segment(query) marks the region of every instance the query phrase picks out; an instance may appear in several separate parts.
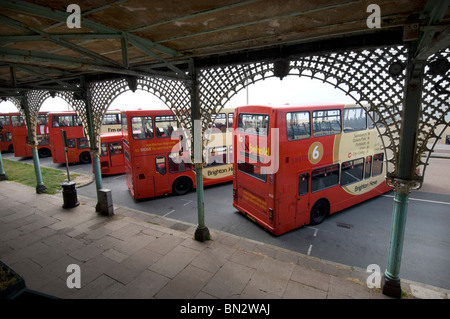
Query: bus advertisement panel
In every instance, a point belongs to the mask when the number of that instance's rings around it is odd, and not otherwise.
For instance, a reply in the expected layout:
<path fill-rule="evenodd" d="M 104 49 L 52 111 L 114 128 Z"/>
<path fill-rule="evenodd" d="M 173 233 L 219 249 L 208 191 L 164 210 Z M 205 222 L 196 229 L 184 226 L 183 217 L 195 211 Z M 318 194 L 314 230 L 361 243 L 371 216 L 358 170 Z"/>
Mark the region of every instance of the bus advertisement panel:
<path fill-rule="evenodd" d="M 175 116 L 170 110 L 136 110 L 134 111 L 123 111 L 122 118 L 124 149 L 125 171 L 127 175 L 127 184 L 134 199 L 154 197 L 172 193 L 182 195 L 192 190 L 196 185 L 194 168 L 186 141 L 190 140 L 179 125 Z M 205 138 L 208 140 L 205 150 L 205 165 L 203 170 L 204 184 L 206 186 L 232 180 L 232 166 L 230 162 L 232 149 L 231 144 L 231 137 L 232 113 L 225 111 L 214 119 L 214 130 L 210 130 Z"/>
<path fill-rule="evenodd" d="M 3 152 L 13 152 L 13 147 L 12 128 L 11 117 L 10 119 L 11 114 L 7 113 L 0 113 L 0 151 Z"/>
<path fill-rule="evenodd" d="M 233 138 L 234 154 L 233 206 L 276 236 L 304 225 L 320 224 L 327 216 L 390 190 L 386 184 L 383 167 L 385 162 L 382 144 L 375 127 L 366 115 L 365 110 L 355 105 L 333 105 L 329 106 L 285 106 L 281 107 L 263 106 L 245 106 L 236 108 Z M 276 154 L 274 147 L 277 143 Z"/>

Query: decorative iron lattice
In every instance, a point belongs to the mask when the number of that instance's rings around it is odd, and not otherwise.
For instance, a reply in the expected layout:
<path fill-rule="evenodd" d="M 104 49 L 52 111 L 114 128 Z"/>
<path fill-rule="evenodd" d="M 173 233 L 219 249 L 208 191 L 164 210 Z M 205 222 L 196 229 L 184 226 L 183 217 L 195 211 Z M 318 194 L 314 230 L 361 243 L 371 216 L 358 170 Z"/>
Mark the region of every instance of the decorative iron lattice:
<path fill-rule="evenodd" d="M 422 106 L 421 121 L 419 125 L 418 136 L 416 166 L 423 168 L 422 175 L 424 175 L 428 162 L 437 142 L 441 139 L 444 132 L 450 125 L 450 69 L 443 75 L 438 75 L 434 74 L 428 65 L 432 62 L 441 59 L 446 60 L 450 65 L 450 47 L 428 58 L 428 64 L 425 68 L 422 96 Z"/>
<path fill-rule="evenodd" d="M 31 147 L 36 147 L 37 145 L 36 133 L 38 114 L 41 106 L 44 100 L 47 93 L 46 91 L 35 90 L 31 90 L 24 93 L 24 95 L 20 98 L 10 97 L 6 98 L 15 105 L 21 114 L 23 118 L 29 134 L 27 141 L 27 144 Z M 26 109 L 28 109 L 28 121 L 26 114 Z"/>
<path fill-rule="evenodd" d="M 117 80 L 92 83 L 89 88 L 91 95 L 94 123 L 94 129 L 95 135 L 98 139 L 104 116 L 114 99 L 123 93 L 130 90 L 134 91 L 138 89 L 149 92 L 161 99 L 176 116 L 178 120 L 185 128 L 190 129 L 191 125 L 190 110 L 190 97 L 189 92 L 184 82 L 157 78 L 143 77 L 145 78 L 129 78 Z M 96 141 L 98 151 L 99 141 Z M 85 123 L 82 117 L 83 125 Z"/>
<path fill-rule="evenodd" d="M 376 125 L 386 153 L 387 163 L 387 176 L 393 178 L 397 176 L 400 136 L 402 121 L 401 117 L 404 100 L 405 70 L 408 52 L 405 46 L 377 48 L 299 57 L 290 60 L 280 59 L 276 61 L 202 69 L 199 73 L 200 91 L 200 104 L 202 116 L 202 129 L 204 134 L 212 121 L 213 115 L 218 113 L 232 97 L 248 85 L 275 76 L 282 78 L 287 75 L 304 76 L 327 83 L 344 92 L 365 108 L 369 116 Z M 185 128 L 192 132 L 190 82 L 145 77 L 136 79 L 130 78 L 119 80 L 90 83 L 88 89 L 90 94 L 94 124 L 95 143 L 93 152 L 98 151 L 101 124 L 106 111 L 116 97 L 126 91 L 140 89 L 151 93 L 160 98 L 174 113 Z M 421 168 L 423 175 L 430 155 L 443 132 L 449 125 L 449 120 L 445 118 L 449 113 L 449 71 L 443 76 L 431 74 L 426 67 L 423 92 L 423 102 L 416 154 L 416 167 Z M 57 91 L 56 95 L 67 101 L 76 111 L 85 127 L 87 127 L 87 114 L 84 99 L 75 99 L 73 93 Z M 31 117 L 36 119 L 31 124 L 36 125 L 37 113 L 44 100 L 50 96 L 49 92 L 30 91 L 27 95 Z M 429 57 L 428 63 L 440 58 L 450 62 L 450 48 Z M 19 101 L 9 98 L 17 107 Z"/>
<path fill-rule="evenodd" d="M 356 103 L 364 107 L 371 119 L 375 123 L 386 153 L 387 162 L 386 166 L 387 174 L 391 179 L 398 175 L 398 157 L 400 140 L 402 107 L 404 102 L 405 68 L 407 61 L 408 49 L 402 45 L 393 47 L 378 48 L 310 56 L 299 57 L 291 60 L 279 60 L 272 62 L 230 66 L 202 70 L 201 104 L 203 113 L 211 115 L 203 118 L 204 125 L 210 122 L 212 114 L 218 113 L 231 98 L 248 85 L 264 79 L 276 76 L 282 78 L 288 75 L 304 76 L 319 80 L 341 90 L 354 99 Z M 449 100 L 436 92 L 434 87 L 448 87 L 448 81 L 440 77 L 430 77 L 426 76 L 425 81 L 423 113 L 434 115 L 422 116 L 421 127 L 421 134 L 422 138 L 419 142 L 417 168 L 425 167 L 426 162 L 420 161 L 420 155 L 426 151 L 430 152 L 426 145 L 430 137 L 437 138 L 442 134 L 443 128 L 439 133 L 434 130 L 440 125 L 445 124 L 445 116 L 448 112 Z M 438 55 L 449 58 L 448 50 Z M 420 187 L 421 180 L 418 176 L 415 187 Z M 431 135 L 427 132 L 436 132 Z"/>

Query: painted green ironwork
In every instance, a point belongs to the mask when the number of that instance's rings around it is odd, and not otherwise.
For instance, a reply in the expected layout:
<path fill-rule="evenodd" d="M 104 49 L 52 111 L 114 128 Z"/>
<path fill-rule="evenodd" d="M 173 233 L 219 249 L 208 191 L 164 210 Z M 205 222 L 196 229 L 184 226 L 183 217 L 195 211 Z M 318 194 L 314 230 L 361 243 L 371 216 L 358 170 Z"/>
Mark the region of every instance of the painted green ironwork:
<path fill-rule="evenodd" d="M 45 91 L 28 91 L 23 94 L 21 98 L 6 98 L 10 101 L 17 107 L 21 114 L 24 119 L 26 125 L 28 137 L 27 143 L 31 148 L 34 167 L 35 171 L 36 181 L 36 193 L 45 193 L 47 188 L 44 184 L 40 167 L 40 162 L 37 149 L 36 130 L 38 114 L 40 108 L 42 99 L 45 95 Z"/>
<path fill-rule="evenodd" d="M 7 180 L 7 178 L 6 173 L 4 169 L 3 161 L 1 153 L 1 150 L 0 153 L 0 181 Z"/>

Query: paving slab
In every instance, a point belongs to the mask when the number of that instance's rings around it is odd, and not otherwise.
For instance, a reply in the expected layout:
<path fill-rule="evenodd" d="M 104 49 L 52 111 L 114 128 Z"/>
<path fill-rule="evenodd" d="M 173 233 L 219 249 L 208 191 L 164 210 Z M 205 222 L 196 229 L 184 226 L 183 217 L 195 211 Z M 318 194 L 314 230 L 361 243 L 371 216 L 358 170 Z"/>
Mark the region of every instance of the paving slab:
<path fill-rule="evenodd" d="M 371 299 L 386 298 L 379 289 L 368 289 L 366 282 L 368 274 L 364 270 L 323 260 L 216 230 L 210 229 L 212 240 L 200 243 L 193 239 L 194 225 L 118 206 L 113 217 L 105 217 L 95 213 L 95 200 L 80 196 L 79 200 L 84 204 L 66 211 L 60 207 L 61 195 L 34 194 L 36 189 L 12 182 L 0 182 L 0 200 L 6 204 L 0 207 L 0 259 L 22 275 L 28 287 L 61 298 L 86 299 L 122 298 L 141 299 L 226 299 L 230 298 L 255 299 Z M 409 281 L 401 280 L 407 298 L 449 299 L 450 291 Z M 81 288 L 69 288 L 66 281 L 72 273 L 67 271 L 67 266 L 76 264 L 81 268 Z M 45 210 L 40 210 L 40 205 L 45 205 Z"/>

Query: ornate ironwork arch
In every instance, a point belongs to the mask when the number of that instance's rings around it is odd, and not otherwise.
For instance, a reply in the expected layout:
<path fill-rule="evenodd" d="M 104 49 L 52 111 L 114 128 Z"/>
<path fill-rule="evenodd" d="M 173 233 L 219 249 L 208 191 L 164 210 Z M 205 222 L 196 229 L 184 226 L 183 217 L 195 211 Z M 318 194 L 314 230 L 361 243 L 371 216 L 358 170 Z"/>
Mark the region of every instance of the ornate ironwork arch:
<path fill-rule="evenodd" d="M 39 90 L 31 90 L 23 93 L 23 94 L 20 98 L 14 97 L 9 97 L 6 99 L 14 104 L 21 114 L 24 119 L 25 124 L 29 135 L 28 142 L 28 146 L 34 147 L 37 145 L 36 134 L 36 130 L 38 115 L 42 103 L 45 99 L 47 92 Z"/>
<path fill-rule="evenodd" d="M 122 79 L 91 83 L 89 87 L 91 94 L 91 100 L 93 112 L 94 126 L 95 136 L 99 136 L 100 129 L 103 118 L 107 110 L 115 99 L 121 94 L 127 91 L 139 89 L 150 93 L 161 99 L 186 127 L 190 127 L 190 112 L 190 99 L 189 92 L 184 82 L 159 78 L 142 77 L 144 78 L 126 78 Z M 84 125 L 84 119 L 82 119 Z"/>
<path fill-rule="evenodd" d="M 431 56 L 427 60 L 428 64 L 425 68 L 423 89 L 422 94 L 422 101 L 423 105 L 422 109 L 421 120 L 418 130 L 418 142 L 419 154 L 424 154 L 424 160 L 421 155 L 416 158 L 416 165 L 423 167 L 423 176 L 436 143 L 441 139 L 444 132 L 450 125 L 450 69 L 443 74 L 436 74 L 437 70 L 432 70 L 429 65 L 436 61 L 446 61 L 450 67 L 450 47 Z"/>
<path fill-rule="evenodd" d="M 201 98 L 202 112 L 210 115 L 202 119 L 204 128 L 211 120 L 212 114 L 218 113 L 231 98 L 248 85 L 264 79 L 276 76 L 282 78 L 287 75 L 306 76 L 329 84 L 341 90 L 354 99 L 356 103 L 364 107 L 376 126 L 382 139 L 386 154 L 388 176 L 396 176 L 398 165 L 398 157 L 404 96 L 405 79 L 408 50 L 406 46 L 394 46 L 396 47 L 375 48 L 292 58 L 290 62 L 284 59 L 268 62 L 203 69 L 201 73 Z M 436 87 L 441 88 L 448 87 L 448 79 L 436 77 L 425 77 L 425 83 L 423 109 L 423 113 L 430 114 L 438 114 L 435 120 L 435 124 L 443 124 L 445 116 L 448 111 L 449 100 L 444 98 L 436 91 Z M 427 134 L 431 131 L 435 132 L 435 126 L 430 127 L 429 117 L 423 117 L 421 124 L 423 128 L 418 142 L 422 148 L 418 150 L 419 154 L 432 151 L 426 145 L 430 138 L 438 138 L 443 131 L 439 133 Z M 416 167 L 426 166 L 426 161 L 421 161 L 421 156 L 417 156 Z M 450 55 L 447 49 L 437 55 L 449 60 Z M 421 181 L 418 177 L 418 188 Z M 433 56 L 430 60 L 437 59 Z"/>

